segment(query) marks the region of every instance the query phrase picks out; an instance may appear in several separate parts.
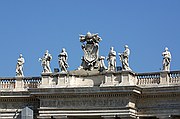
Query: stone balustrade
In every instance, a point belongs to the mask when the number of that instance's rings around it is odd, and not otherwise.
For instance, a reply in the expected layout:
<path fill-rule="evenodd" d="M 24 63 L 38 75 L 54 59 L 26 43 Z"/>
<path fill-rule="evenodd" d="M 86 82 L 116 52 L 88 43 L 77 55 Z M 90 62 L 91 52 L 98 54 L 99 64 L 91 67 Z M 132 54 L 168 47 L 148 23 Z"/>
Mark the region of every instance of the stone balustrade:
<path fill-rule="evenodd" d="M 41 84 L 41 78 L 39 77 L 33 77 L 31 78 L 24 78 L 23 80 L 24 84 L 24 88 L 38 88 Z"/>
<path fill-rule="evenodd" d="M 149 85 L 160 84 L 160 72 L 157 72 L 153 73 L 142 73 L 136 74 L 137 76 L 137 85 Z"/>
<path fill-rule="evenodd" d="M 14 83 L 16 83 L 16 79 L 14 78 L 1 78 L 0 81 L 0 89 L 7 89 L 11 90 L 15 89 L 16 84 Z"/>
<path fill-rule="evenodd" d="M 162 72 L 146 73 L 142 73 L 136 74 L 137 80 L 137 85 L 144 86 L 152 86 L 152 87 L 156 85 L 161 85 L 159 86 L 167 85 L 165 86 L 170 85 L 180 85 L 180 71 L 172 71 L 168 72 L 164 71 L 166 72 Z"/>
<path fill-rule="evenodd" d="M 72 75 L 59 73 L 58 75 L 53 75 L 53 73 L 51 73 L 47 75 L 42 75 L 42 77 L 20 77 L 4 78 L 0 78 L 0 89 L 3 90 L 26 90 L 30 88 L 41 88 L 60 87 L 58 88 L 65 87 L 87 87 L 98 86 L 123 86 L 134 85 L 146 87 L 162 86 L 179 85 L 180 85 L 180 71 L 161 72 L 143 73 L 136 73 L 119 71 L 112 73 L 96 74 L 96 76 L 92 75 L 84 76 L 79 76 L 79 77 Z M 95 78 L 98 77 L 98 79 Z"/>
<path fill-rule="evenodd" d="M 173 71 L 168 73 L 169 81 L 170 84 L 176 84 L 180 83 L 180 71 Z"/>
<path fill-rule="evenodd" d="M 30 88 L 38 88 L 40 86 L 41 82 L 41 77 L 12 77 L 12 78 L 10 77 L 8 78 L 0 78 L 0 89 L 3 90 L 24 90 Z"/>

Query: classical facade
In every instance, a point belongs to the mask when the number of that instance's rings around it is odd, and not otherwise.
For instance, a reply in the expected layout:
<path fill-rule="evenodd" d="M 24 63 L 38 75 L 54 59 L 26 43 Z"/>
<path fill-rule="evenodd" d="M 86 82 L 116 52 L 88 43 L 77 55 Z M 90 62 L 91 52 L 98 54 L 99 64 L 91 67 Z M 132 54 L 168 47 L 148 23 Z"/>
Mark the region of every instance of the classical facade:
<path fill-rule="evenodd" d="M 80 36 L 80 41 L 87 43 L 82 46 L 85 55 L 82 58 L 82 63 L 78 70 L 68 71 L 68 70 L 49 72 L 51 71 L 46 72 L 44 69 L 40 77 L 25 77 L 21 76 L 9 78 L 0 78 L 0 118 L 3 119 L 180 119 L 180 71 L 163 70 L 159 72 L 137 73 L 125 68 L 116 67 L 116 69 L 110 70 L 107 69 L 104 63 L 104 57 L 99 55 L 99 47 L 98 43 L 102 40 L 97 34 L 86 33 L 88 34 Z M 127 60 L 125 64 L 129 67 Z M 59 67 L 63 67 L 63 62 Z"/>

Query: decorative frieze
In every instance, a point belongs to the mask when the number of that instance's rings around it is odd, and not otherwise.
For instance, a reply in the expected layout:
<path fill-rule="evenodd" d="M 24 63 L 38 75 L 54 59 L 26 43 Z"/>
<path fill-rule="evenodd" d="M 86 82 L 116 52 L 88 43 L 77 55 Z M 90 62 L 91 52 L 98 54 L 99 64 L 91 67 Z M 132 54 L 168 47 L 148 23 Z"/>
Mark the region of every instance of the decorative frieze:
<path fill-rule="evenodd" d="M 129 101 L 128 98 L 114 98 L 108 97 L 110 98 L 104 98 L 106 99 L 100 98 L 92 98 L 86 99 L 88 98 L 84 99 L 80 98 L 76 99 L 72 98 L 66 99 L 60 99 L 52 100 L 54 99 L 46 100 L 48 99 L 44 100 L 41 100 L 40 107 L 42 108 L 46 107 L 47 108 L 51 108 L 51 107 L 63 109 L 72 109 L 76 108 L 77 109 L 81 108 L 86 109 L 91 108 L 89 109 L 96 108 L 106 108 L 104 107 L 113 108 L 111 107 L 115 108 L 126 107 L 126 104 L 127 106 Z"/>

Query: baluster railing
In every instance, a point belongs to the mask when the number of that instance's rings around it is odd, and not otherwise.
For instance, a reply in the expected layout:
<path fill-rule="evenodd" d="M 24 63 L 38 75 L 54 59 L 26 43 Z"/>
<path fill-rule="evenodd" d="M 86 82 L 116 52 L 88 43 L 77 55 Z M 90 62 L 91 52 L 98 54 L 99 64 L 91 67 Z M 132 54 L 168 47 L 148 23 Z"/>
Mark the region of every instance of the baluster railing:
<path fill-rule="evenodd" d="M 176 84 L 180 83 L 180 71 L 170 71 L 172 72 L 168 73 L 169 79 L 169 83 L 172 84 Z"/>
<path fill-rule="evenodd" d="M 40 86 L 41 82 L 41 77 L 21 77 L 23 78 L 19 77 L 15 77 L 11 78 L 0 78 L 0 90 L 15 90 L 13 89 L 18 90 L 16 89 L 20 90 L 23 89 L 21 90 L 28 88 L 38 88 Z M 17 82 L 21 82 L 22 83 L 17 83 Z"/>
<path fill-rule="evenodd" d="M 40 86 L 41 82 L 41 78 L 39 77 L 32 77 L 28 78 L 24 78 L 23 80 L 24 84 L 24 88 L 38 88 Z"/>
<path fill-rule="evenodd" d="M 1 78 L 0 81 L 0 89 L 15 89 L 16 85 L 15 87 L 16 79 L 12 78 Z"/>
<path fill-rule="evenodd" d="M 136 75 L 137 77 L 137 85 L 148 85 L 159 84 L 160 82 L 160 73 L 158 72 L 156 73 L 140 73 Z"/>

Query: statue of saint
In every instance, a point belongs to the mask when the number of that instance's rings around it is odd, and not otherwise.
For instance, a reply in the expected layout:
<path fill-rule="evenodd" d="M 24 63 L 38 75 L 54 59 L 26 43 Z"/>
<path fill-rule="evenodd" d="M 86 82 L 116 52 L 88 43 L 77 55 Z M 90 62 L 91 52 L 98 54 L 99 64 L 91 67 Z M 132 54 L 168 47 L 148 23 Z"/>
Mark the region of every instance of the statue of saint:
<path fill-rule="evenodd" d="M 111 71 L 115 71 L 116 69 L 116 50 L 115 52 L 113 46 L 112 48 L 111 46 L 110 51 L 107 58 L 108 62 L 108 70 Z"/>
<path fill-rule="evenodd" d="M 105 58 L 104 56 L 100 56 L 99 59 L 99 71 L 101 72 L 108 69 L 106 68 L 108 67 L 106 67 L 104 62 Z"/>
<path fill-rule="evenodd" d="M 24 76 L 23 71 L 23 65 L 25 62 L 25 61 L 22 54 L 20 54 L 18 60 L 17 59 L 16 72 L 16 76 Z"/>
<path fill-rule="evenodd" d="M 44 58 L 39 58 L 39 61 L 41 61 L 41 64 L 43 68 L 43 72 L 42 70 L 43 73 L 47 73 L 51 72 L 50 63 L 50 62 L 52 59 L 51 53 L 50 55 L 48 50 L 47 49 L 43 57 Z"/>
<path fill-rule="evenodd" d="M 128 45 L 125 45 L 124 47 L 125 49 L 123 53 L 118 53 L 119 56 L 122 63 L 122 70 L 131 70 L 131 68 L 129 66 L 129 59 L 130 51 L 128 47 Z"/>
<path fill-rule="evenodd" d="M 68 55 L 64 47 L 62 50 L 62 51 L 58 56 L 58 60 L 59 66 L 61 70 L 61 72 L 67 72 L 67 68 L 69 67 L 67 62 L 68 56 Z"/>
<path fill-rule="evenodd" d="M 169 52 L 167 47 L 166 47 L 164 52 L 162 53 L 163 59 L 163 71 L 169 71 L 170 69 L 171 55 L 171 53 Z"/>

